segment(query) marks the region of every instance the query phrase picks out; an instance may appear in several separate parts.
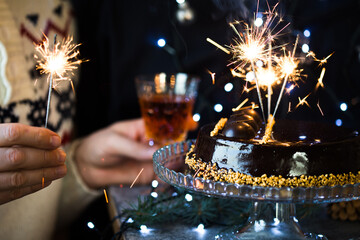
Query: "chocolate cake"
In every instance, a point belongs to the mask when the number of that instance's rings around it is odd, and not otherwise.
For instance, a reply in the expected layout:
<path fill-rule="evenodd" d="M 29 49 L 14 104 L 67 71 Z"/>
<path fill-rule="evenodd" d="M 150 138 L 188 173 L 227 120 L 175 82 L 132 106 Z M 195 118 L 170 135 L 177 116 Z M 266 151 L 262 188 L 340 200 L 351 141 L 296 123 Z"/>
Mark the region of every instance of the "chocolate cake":
<path fill-rule="evenodd" d="M 233 183 L 276 187 L 287 186 L 293 187 L 298 186 L 308 187 L 317 186 L 332 186 L 360 182 L 360 137 L 358 132 L 354 130 L 322 123 L 286 120 L 277 120 L 272 132 L 271 139 L 263 143 L 262 138 L 265 130 L 260 118 L 254 110 L 247 110 L 230 116 L 229 120 L 222 119 L 218 124 L 207 125 L 201 128 L 195 144 L 188 153 L 185 161 L 198 177 Z"/>

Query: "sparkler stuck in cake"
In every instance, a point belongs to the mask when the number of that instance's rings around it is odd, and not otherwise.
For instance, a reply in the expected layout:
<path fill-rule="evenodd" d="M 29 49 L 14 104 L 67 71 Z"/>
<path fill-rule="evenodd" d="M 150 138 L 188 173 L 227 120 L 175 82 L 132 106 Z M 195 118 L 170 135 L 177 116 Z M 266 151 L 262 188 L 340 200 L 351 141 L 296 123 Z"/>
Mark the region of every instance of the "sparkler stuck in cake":
<path fill-rule="evenodd" d="M 245 92 L 256 91 L 258 103 L 250 106 L 244 106 L 248 100 L 246 99 L 237 107 L 233 109 L 233 114 L 228 118 L 222 118 L 219 123 L 206 125 L 200 129 L 196 142 L 186 156 L 185 163 L 195 172 L 197 177 L 219 181 L 258 186 L 287 187 L 313 187 L 352 184 L 360 182 L 360 139 L 359 132 L 354 130 L 322 123 L 277 119 L 276 114 L 284 94 L 299 86 L 299 81 L 303 81 L 305 77 L 303 69 L 299 68 L 301 58 L 296 56 L 296 50 L 298 43 L 298 38 L 291 44 L 278 44 L 280 35 L 284 35 L 284 31 L 288 26 L 277 13 L 275 6 L 262 14 L 266 17 L 263 26 L 250 25 L 244 22 L 238 22 L 230 23 L 230 27 L 235 31 L 236 37 L 230 46 L 222 46 L 210 39 L 206 40 L 232 57 L 229 66 L 233 75 L 245 80 Z M 326 71 L 324 65 L 332 54 L 322 59 L 318 59 L 312 51 L 305 55 L 318 62 L 322 69 L 316 85 L 315 91 L 320 87 L 324 87 L 323 79 Z M 289 111 L 296 110 L 303 105 L 310 105 L 307 101 L 310 93 L 303 97 L 298 97 L 299 101 L 293 110 L 289 104 Z M 261 114 L 257 113 L 254 108 L 258 104 Z M 322 111 L 318 102 L 317 106 L 323 116 Z M 252 77 L 248 77 L 250 72 Z"/>

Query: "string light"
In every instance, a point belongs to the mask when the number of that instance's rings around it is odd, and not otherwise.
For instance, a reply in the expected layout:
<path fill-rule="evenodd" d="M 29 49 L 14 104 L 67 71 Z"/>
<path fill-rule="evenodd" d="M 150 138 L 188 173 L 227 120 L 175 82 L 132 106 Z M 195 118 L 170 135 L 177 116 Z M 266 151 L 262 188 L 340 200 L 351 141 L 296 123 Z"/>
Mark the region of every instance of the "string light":
<path fill-rule="evenodd" d="M 204 223 L 203 225 L 202 223 L 198 225 L 196 229 L 197 232 L 201 234 L 203 234 L 205 231 Z"/>
<path fill-rule="evenodd" d="M 95 226 L 92 222 L 88 222 L 87 225 L 90 229 L 94 229 L 95 227 Z"/>
<path fill-rule="evenodd" d="M 135 221 L 131 218 L 130 218 L 125 222 L 128 223 L 133 223 Z"/>
<path fill-rule="evenodd" d="M 255 79 L 255 75 L 254 72 L 250 71 L 252 72 L 248 72 L 246 75 L 246 81 L 249 81 L 250 82 L 254 80 Z"/>
<path fill-rule="evenodd" d="M 304 29 L 304 33 L 303 31 L 305 37 L 308 37 L 306 38 L 310 37 L 311 34 L 309 30 L 307 28 L 305 31 Z"/>
<path fill-rule="evenodd" d="M 340 106 L 341 111 L 346 111 L 348 107 L 346 103 L 341 103 Z"/>
<path fill-rule="evenodd" d="M 186 194 L 185 197 L 186 201 L 191 202 L 193 199 L 192 195 L 188 194 Z"/>
<path fill-rule="evenodd" d="M 226 85 L 225 83 L 224 89 L 226 92 L 230 92 L 233 88 L 233 84 L 231 83 L 227 83 Z"/>
<path fill-rule="evenodd" d="M 335 122 L 336 126 L 342 126 L 342 120 L 341 119 L 337 119 Z"/>
<path fill-rule="evenodd" d="M 215 104 L 214 106 L 214 110 L 217 112 L 221 112 L 223 110 L 223 106 L 220 104 Z"/>
<path fill-rule="evenodd" d="M 200 121 L 201 117 L 200 114 L 196 113 L 193 115 L 193 120 L 196 122 Z"/>
<path fill-rule="evenodd" d="M 140 232 L 144 234 L 146 234 L 150 233 L 150 229 L 148 229 L 146 225 L 141 225 L 140 228 Z"/>
<path fill-rule="evenodd" d="M 157 180 L 153 180 L 152 183 L 152 187 L 154 188 L 158 187 L 158 183 L 159 184 Z"/>
<path fill-rule="evenodd" d="M 256 66 L 260 68 L 264 66 L 264 62 L 260 60 L 259 60 L 257 61 L 256 62 Z"/>
<path fill-rule="evenodd" d="M 308 44 L 303 44 L 302 46 L 302 50 L 304 53 L 308 53 L 310 49 Z"/>
<path fill-rule="evenodd" d="M 151 192 L 151 196 L 154 198 L 157 198 L 158 197 L 158 193 L 156 192 Z"/>
<path fill-rule="evenodd" d="M 254 23 L 254 24 L 256 27 L 260 27 L 263 23 L 263 19 L 259 17 L 258 18 L 257 17 Z"/>
<path fill-rule="evenodd" d="M 305 140 L 307 137 L 304 135 L 300 135 L 302 136 L 299 136 L 300 141 L 301 140 Z"/>
<path fill-rule="evenodd" d="M 164 38 L 160 38 L 159 40 L 158 38 L 157 45 L 162 48 L 163 47 L 166 45 L 166 40 Z"/>

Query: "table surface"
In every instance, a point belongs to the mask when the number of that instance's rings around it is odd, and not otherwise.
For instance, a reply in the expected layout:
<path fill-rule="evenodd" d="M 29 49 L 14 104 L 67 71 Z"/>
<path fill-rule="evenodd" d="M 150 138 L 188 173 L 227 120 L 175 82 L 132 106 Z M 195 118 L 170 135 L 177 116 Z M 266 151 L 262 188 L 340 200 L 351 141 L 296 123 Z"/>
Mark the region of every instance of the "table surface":
<path fill-rule="evenodd" d="M 326 205 L 322 204 L 317 213 L 316 214 L 317 218 L 310 217 L 299 220 L 299 224 L 304 232 L 319 233 L 323 234 L 330 240 L 356 240 L 360 240 L 360 221 L 351 222 L 349 221 L 332 220 L 327 213 Z M 155 240 L 162 239 L 193 240 L 214 239 L 224 227 L 218 226 L 212 226 L 208 228 L 203 232 L 199 232 L 194 228 L 180 224 L 172 223 L 159 226 L 153 226 L 149 227 L 150 231 L 145 233 L 132 229 L 126 231 L 123 237 L 126 240 L 133 240 L 140 239 Z M 121 211 L 123 209 L 129 206 L 129 203 L 135 203 L 139 195 L 147 195 L 151 192 L 151 187 L 144 186 L 131 188 L 127 187 L 120 188 L 120 187 L 113 186 L 108 189 L 109 195 L 109 211 L 112 218 L 118 215 Z M 115 233 L 120 229 L 120 221 L 117 220 L 113 225 Z"/>

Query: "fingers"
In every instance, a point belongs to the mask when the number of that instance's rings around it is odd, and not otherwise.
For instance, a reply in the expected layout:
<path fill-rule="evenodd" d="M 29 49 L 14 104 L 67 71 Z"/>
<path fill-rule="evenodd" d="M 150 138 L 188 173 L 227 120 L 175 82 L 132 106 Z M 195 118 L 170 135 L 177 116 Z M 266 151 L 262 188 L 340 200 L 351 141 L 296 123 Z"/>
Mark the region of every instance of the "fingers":
<path fill-rule="evenodd" d="M 0 148 L 0 172 L 8 171 L 12 171 L 22 169 L 30 169 L 45 168 L 50 167 L 59 166 L 64 164 L 66 158 L 66 154 L 62 149 L 50 150 L 43 150 L 31 148 L 21 147 L 14 147 L 10 148 Z"/>
<path fill-rule="evenodd" d="M 135 140 L 143 139 L 145 135 L 145 124 L 143 120 L 143 119 L 140 118 L 138 119 L 129 120 L 117 122 L 110 126 L 110 128 L 119 134 L 123 135 Z"/>
<path fill-rule="evenodd" d="M 65 176 L 67 171 L 65 164 L 61 166 L 52 168 L 48 168 L 33 170 L 22 171 L 10 172 L 6 172 L 0 173 L 0 180 L 1 184 L 0 187 L 0 191 L 13 191 L 16 189 L 34 186 L 42 183 L 43 177 L 46 182 L 52 181 Z"/>
<path fill-rule="evenodd" d="M 33 193 L 44 188 L 49 186 L 51 183 L 49 180 L 48 182 L 44 182 L 44 184 L 38 184 L 36 185 L 19 188 L 12 189 L 7 191 L 1 191 L 0 194 L 0 205 L 8 202 L 22 197 L 31 193 Z"/>
<path fill-rule="evenodd" d="M 128 157 L 141 161 L 150 161 L 152 158 L 154 152 L 156 151 L 157 147 L 151 147 L 148 145 L 143 143 L 137 142 L 131 139 L 125 137 L 121 135 L 115 133 L 108 137 L 108 145 L 112 150 L 110 151 L 116 154 Z"/>
<path fill-rule="evenodd" d="M 0 124 L 0 147 L 7 147 L 17 145 L 32 147 L 43 149 L 53 149 L 58 148 L 61 144 L 61 138 L 55 133 L 47 129 L 38 127 L 34 127 L 22 124 L 16 123 L 11 123 L 7 124 Z"/>
<path fill-rule="evenodd" d="M 135 185 L 144 184 L 149 184 L 155 177 L 152 163 L 148 162 L 140 162 L 132 160 L 126 160 L 120 165 L 109 168 L 86 169 L 82 169 L 82 171 L 86 171 L 85 179 L 84 179 L 88 186 L 95 189 L 106 186 L 117 184 L 121 184 L 130 185 L 134 182 Z M 140 175 L 139 174 L 142 168 L 143 170 Z M 140 176 L 137 178 L 138 175 Z"/>

